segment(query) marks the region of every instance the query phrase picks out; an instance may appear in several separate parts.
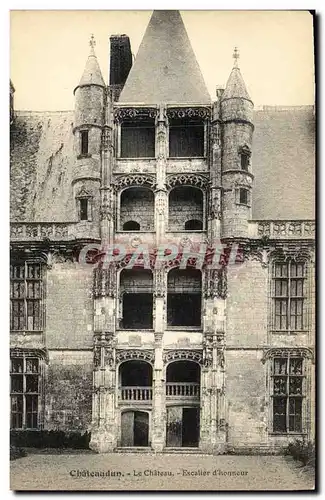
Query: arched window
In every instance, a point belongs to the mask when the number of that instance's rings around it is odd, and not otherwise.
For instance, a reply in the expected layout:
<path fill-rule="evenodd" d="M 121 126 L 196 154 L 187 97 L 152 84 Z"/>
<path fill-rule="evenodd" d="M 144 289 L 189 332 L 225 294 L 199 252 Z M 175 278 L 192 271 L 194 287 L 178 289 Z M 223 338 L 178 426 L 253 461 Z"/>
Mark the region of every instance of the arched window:
<path fill-rule="evenodd" d="M 153 326 L 153 278 L 151 270 L 139 269 L 122 269 L 120 277 L 120 287 L 122 314 L 121 323 L 121 328 L 126 329 L 151 329 Z"/>
<path fill-rule="evenodd" d="M 123 224 L 123 231 L 139 231 L 140 229 L 140 224 L 138 222 L 134 221 L 128 221 Z"/>
<path fill-rule="evenodd" d="M 192 231 L 201 230 L 203 229 L 203 225 L 202 221 L 196 219 L 192 219 L 185 222 L 185 230 L 188 231 Z"/>
<path fill-rule="evenodd" d="M 150 188 L 134 186 L 126 189 L 121 193 L 120 202 L 120 227 L 124 230 L 140 230 L 140 226 L 142 231 L 154 231 L 154 193 Z M 123 227 L 127 224 L 131 224 L 131 223 L 135 226 L 131 229 L 129 226 Z M 138 228 L 134 225 L 138 223 Z"/>
<path fill-rule="evenodd" d="M 184 231 L 184 227 L 187 231 L 185 224 L 189 221 L 196 221 L 201 222 L 201 230 L 203 227 L 203 194 L 202 190 L 193 186 L 177 186 L 171 190 L 169 196 L 169 216 L 168 227 L 169 231 Z"/>
<path fill-rule="evenodd" d="M 182 270 L 177 268 L 169 271 L 168 276 L 167 301 L 167 322 L 169 326 L 195 326 L 199 327 L 201 324 L 201 271 L 194 269 L 188 269 Z"/>

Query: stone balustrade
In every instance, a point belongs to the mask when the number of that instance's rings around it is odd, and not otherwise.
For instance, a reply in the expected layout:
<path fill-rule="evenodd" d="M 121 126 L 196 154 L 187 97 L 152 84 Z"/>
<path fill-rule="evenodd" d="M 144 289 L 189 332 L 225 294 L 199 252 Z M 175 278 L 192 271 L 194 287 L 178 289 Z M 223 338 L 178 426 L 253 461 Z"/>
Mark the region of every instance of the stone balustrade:
<path fill-rule="evenodd" d="M 10 239 L 14 241 L 41 241 L 45 239 L 54 240 L 56 241 L 73 239 L 75 237 L 74 230 L 77 223 L 71 222 L 15 222 L 10 224 Z"/>
<path fill-rule="evenodd" d="M 152 387 L 139 387 L 135 386 L 125 387 L 125 386 L 120 388 L 120 398 L 123 402 L 128 401 L 151 401 L 152 399 Z"/>
<path fill-rule="evenodd" d="M 254 238 L 258 238 L 267 237 L 271 239 L 304 239 L 306 238 L 315 239 L 315 221 L 313 220 L 262 220 L 249 221 L 249 237 Z"/>
<path fill-rule="evenodd" d="M 179 382 L 175 383 L 166 382 L 166 397 L 172 399 L 180 397 L 182 398 L 199 399 L 200 395 L 200 383 Z"/>

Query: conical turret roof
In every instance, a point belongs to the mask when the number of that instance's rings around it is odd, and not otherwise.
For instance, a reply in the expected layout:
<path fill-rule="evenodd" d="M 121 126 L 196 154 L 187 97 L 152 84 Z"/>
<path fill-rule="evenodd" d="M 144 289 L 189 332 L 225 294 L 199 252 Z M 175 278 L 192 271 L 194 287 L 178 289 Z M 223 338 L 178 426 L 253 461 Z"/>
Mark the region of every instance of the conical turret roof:
<path fill-rule="evenodd" d="M 105 87 L 105 83 L 101 71 L 94 49 L 95 43 L 93 36 L 92 35 L 90 42 L 90 53 L 87 60 L 84 71 L 78 86 L 91 85 L 89 84 L 99 85 Z"/>
<path fill-rule="evenodd" d="M 120 103 L 143 103 L 152 104 L 156 103 L 179 104 L 203 104 L 210 103 L 211 99 L 192 48 L 179 11 L 160 11 L 153 11 L 153 13 L 145 33 L 135 60 L 119 99 Z"/>
<path fill-rule="evenodd" d="M 239 56 L 235 48 L 234 58 L 235 56 L 235 63 L 227 82 L 225 90 L 222 96 L 222 99 L 235 98 L 242 98 L 246 99 L 251 100 L 246 88 L 244 81 L 239 68 L 237 64 L 237 60 Z"/>

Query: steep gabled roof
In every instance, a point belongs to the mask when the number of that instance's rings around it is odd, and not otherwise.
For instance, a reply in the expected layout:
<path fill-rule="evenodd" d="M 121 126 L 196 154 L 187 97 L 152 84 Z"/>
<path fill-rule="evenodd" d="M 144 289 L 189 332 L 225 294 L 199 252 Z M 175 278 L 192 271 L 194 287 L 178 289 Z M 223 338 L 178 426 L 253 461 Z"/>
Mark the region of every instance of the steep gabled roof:
<path fill-rule="evenodd" d="M 195 103 L 200 104 L 210 103 L 211 99 L 192 48 L 179 11 L 154 11 L 147 28 L 134 63 L 118 102 L 125 103 L 143 103 L 152 104 L 156 103 L 179 104 Z"/>

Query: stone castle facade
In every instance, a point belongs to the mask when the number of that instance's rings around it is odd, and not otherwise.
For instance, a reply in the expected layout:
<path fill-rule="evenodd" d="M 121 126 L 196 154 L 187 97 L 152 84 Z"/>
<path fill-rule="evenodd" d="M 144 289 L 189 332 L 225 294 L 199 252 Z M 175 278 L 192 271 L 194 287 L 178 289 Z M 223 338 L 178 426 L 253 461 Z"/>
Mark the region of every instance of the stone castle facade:
<path fill-rule="evenodd" d="M 110 83 L 106 86 L 96 57 L 94 39 L 81 81 L 74 91 L 76 109 L 72 112 L 21 112 L 14 110 L 14 88 L 11 84 L 11 429 L 91 431 L 91 448 L 101 453 L 121 449 L 185 450 L 189 448 L 211 453 L 241 450 L 274 450 L 295 437 L 312 439 L 314 432 L 315 355 L 314 348 L 315 315 L 313 179 L 314 157 L 314 116 L 312 107 L 255 109 L 239 70 L 237 49 L 234 54 L 234 65 L 225 88 L 218 88 L 215 101 L 211 101 L 180 16 L 177 11 L 154 11 L 134 64 L 127 35 L 111 36 Z M 113 247 L 125 250 L 125 255 L 113 254 L 109 263 L 99 257 Z M 161 247 L 169 247 L 157 266 L 157 256 Z"/>

